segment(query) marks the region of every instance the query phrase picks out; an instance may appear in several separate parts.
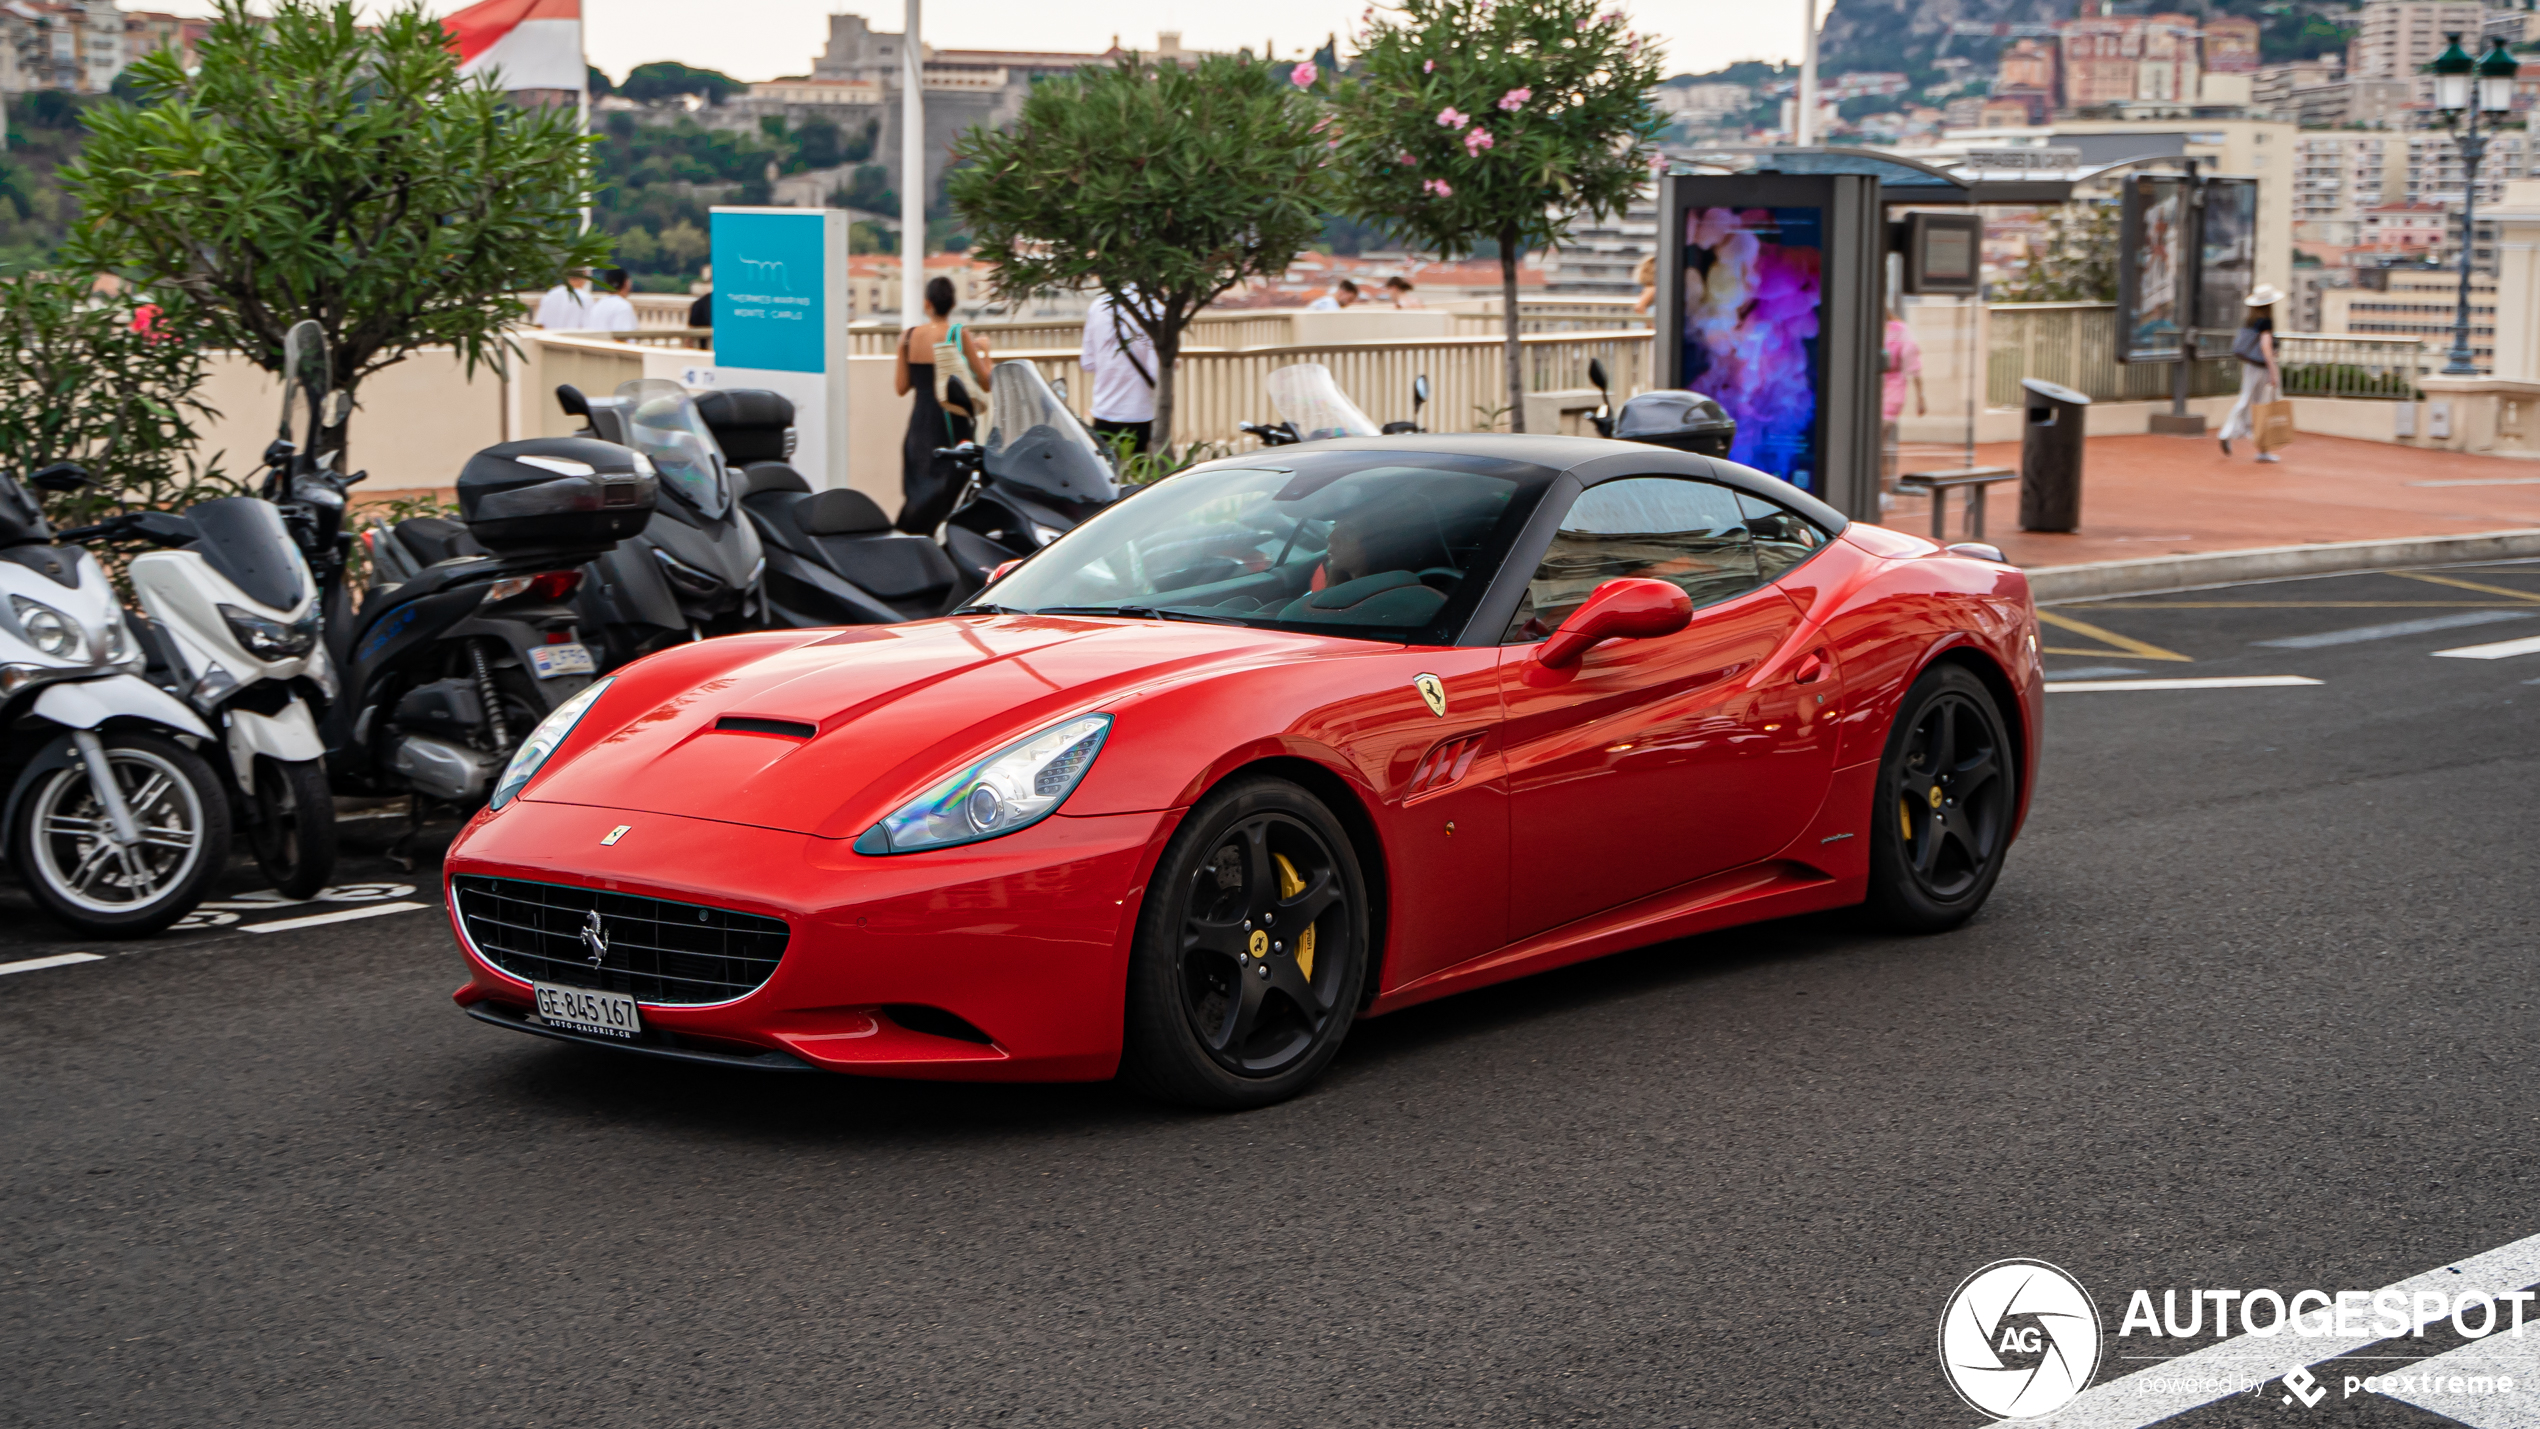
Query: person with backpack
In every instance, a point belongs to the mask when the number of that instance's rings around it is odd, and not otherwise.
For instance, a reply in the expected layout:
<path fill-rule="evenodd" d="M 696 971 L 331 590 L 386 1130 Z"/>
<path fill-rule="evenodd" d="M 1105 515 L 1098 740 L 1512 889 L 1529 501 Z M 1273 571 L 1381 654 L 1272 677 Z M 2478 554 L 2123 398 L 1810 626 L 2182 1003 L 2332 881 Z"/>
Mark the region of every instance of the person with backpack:
<path fill-rule="evenodd" d="M 937 275 L 924 287 L 925 321 L 903 330 L 897 351 L 895 393 L 916 396 L 903 445 L 903 504 L 896 526 L 906 533 L 931 536 L 959 499 L 962 481 L 956 468 L 935 458 L 934 451 L 970 440 L 986 410 L 990 363 L 984 340 L 951 318 L 958 299 L 949 278 Z"/>
<path fill-rule="evenodd" d="M 2281 373 L 2274 340 L 2273 308 L 2285 295 L 2271 284 L 2259 284 L 2245 299 L 2246 317 L 2234 340 L 2233 355 L 2242 362 L 2239 396 L 2219 432 L 2222 453 L 2229 457 L 2234 436 L 2248 437 L 2254 434 L 2255 409 L 2261 404 L 2278 400 L 2282 391 Z M 2255 459 L 2264 464 L 2281 460 L 2274 451 L 2260 450 Z"/>

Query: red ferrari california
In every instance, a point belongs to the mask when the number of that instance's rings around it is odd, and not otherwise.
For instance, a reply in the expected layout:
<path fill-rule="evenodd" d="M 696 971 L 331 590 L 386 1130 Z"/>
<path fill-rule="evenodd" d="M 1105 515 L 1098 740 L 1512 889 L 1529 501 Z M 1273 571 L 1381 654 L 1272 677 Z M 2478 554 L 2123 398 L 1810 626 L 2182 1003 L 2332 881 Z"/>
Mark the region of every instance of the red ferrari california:
<path fill-rule="evenodd" d="M 1328 1064 L 1355 1019 L 1608 953 L 1729 925 L 1863 903 L 1889 927 L 1936 931 L 1964 921 L 1987 899 L 2022 820 L 2039 750 L 2043 674 L 2027 582 L 2009 565 L 1845 519 L 1794 487 L 1729 462 L 1641 445 L 1565 437 L 1400 436 L 1269 448 L 1186 470 L 1101 511 L 947 617 L 903 625 L 737 635 L 659 653 L 594 684 L 539 727 L 447 857 L 447 902 L 471 976 L 455 997 L 476 1018 L 549 1037 L 716 1064 L 940 1079 L 1127 1079 L 1160 1097 L 1216 1107 L 1260 1106 L 1298 1092 Z"/>

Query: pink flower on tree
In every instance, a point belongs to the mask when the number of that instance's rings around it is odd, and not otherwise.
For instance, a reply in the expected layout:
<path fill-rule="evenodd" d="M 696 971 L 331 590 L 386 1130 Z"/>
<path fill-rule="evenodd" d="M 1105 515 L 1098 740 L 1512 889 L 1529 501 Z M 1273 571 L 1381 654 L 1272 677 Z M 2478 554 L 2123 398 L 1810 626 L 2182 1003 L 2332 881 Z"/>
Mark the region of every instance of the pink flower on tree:
<path fill-rule="evenodd" d="M 1440 198 L 1451 197 L 1454 191 L 1447 181 L 1440 179 L 1430 179 L 1423 182 L 1423 190 L 1432 196 Z"/>
<path fill-rule="evenodd" d="M 1507 91 L 1497 103 L 1497 107 L 1504 111 L 1515 111 L 1531 99 L 1531 88 L 1519 87 Z"/>
<path fill-rule="evenodd" d="M 1482 151 L 1495 147 L 1495 138 L 1485 129 L 1475 127 L 1465 134 L 1464 144 L 1469 155 L 1476 156 Z"/>
<path fill-rule="evenodd" d="M 1432 59 L 1424 61 L 1423 69 L 1423 73 L 1430 73 L 1434 72 L 1436 62 Z"/>
<path fill-rule="evenodd" d="M 1669 158 L 1662 152 L 1653 152 L 1648 161 L 1649 172 L 1654 176 L 1663 176 L 1667 171 L 1669 164 Z"/>
<path fill-rule="evenodd" d="M 1462 130 L 1470 121 L 1470 116 L 1460 113 L 1450 105 L 1441 109 L 1435 121 L 1439 126 Z"/>
<path fill-rule="evenodd" d="M 1292 69 L 1290 77 L 1292 82 L 1300 88 L 1313 86 L 1319 76 L 1319 70 L 1311 59 L 1299 63 Z"/>
<path fill-rule="evenodd" d="M 1398 165 L 1407 166 L 1413 165 L 1416 161 L 1413 155 L 1406 151 L 1397 153 L 1396 161 Z"/>

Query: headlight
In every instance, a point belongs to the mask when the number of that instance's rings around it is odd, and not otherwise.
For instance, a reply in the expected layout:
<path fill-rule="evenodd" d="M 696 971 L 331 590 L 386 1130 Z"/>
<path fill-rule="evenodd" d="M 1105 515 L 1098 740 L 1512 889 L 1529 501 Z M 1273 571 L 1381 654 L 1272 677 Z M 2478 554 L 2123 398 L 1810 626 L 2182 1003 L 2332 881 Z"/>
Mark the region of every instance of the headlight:
<path fill-rule="evenodd" d="M 318 615 L 315 607 L 301 620 L 288 625 L 224 603 L 216 606 L 233 634 L 247 650 L 261 660 L 278 661 L 305 656 L 315 644 L 318 630 Z"/>
<path fill-rule="evenodd" d="M 693 595 L 710 596 L 724 589 L 720 578 L 677 559 L 661 548 L 657 546 L 652 548 L 652 554 L 662 567 L 671 583 Z"/>
<path fill-rule="evenodd" d="M 614 676 L 599 679 L 548 714 L 517 749 L 498 782 L 489 801 L 489 809 L 502 809 L 534 776 L 605 689 L 613 682 Z"/>
<path fill-rule="evenodd" d="M 19 626 L 29 643 L 39 652 L 49 657 L 71 661 L 85 660 L 87 642 L 78 624 L 50 606 L 13 594 L 9 600 Z"/>
<path fill-rule="evenodd" d="M 855 840 L 855 852 L 879 855 L 966 844 L 1018 831 L 1054 812 L 1082 778 L 1107 737 L 1111 716 L 1095 714 L 1078 717 L 1013 744 L 944 780 L 887 817 Z"/>

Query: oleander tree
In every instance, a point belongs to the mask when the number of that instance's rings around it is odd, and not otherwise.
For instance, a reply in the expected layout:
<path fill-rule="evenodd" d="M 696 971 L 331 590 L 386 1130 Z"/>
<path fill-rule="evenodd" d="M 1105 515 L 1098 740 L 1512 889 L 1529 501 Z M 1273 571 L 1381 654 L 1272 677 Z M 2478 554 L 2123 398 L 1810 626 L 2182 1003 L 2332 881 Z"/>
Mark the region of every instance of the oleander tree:
<path fill-rule="evenodd" d="M 139 103 L 105 103 L 87 111 L 90 139 L 63 177 L 83 209 L 65 255 L 90 268 L 120 270 L 187 303 L 199 341 L 242 351 L 268 371 L 280 371 L 283 333 L 303 318 L 319 321 L 329 342 L 334 387 L 356 394 L 363 379 L 427 346 L 456 348 L 469 371 L 507 361 L 519 290 L 551 285 L 565 269 L 605 261 L 609 238 L 583 225 L 592 186 L 591 143 L 571 108 L 516 108 L 488 78 L 461 78 L 446 30 L 414 0 L 360 20 L 350 0 L 275 0 L 270 15 L 252 15 L 243 0 L 223 0 L 189 72 L 172 48 L 148 54 L 130 67 Z M 341 425 L 321 435 L 321 450 L 343 449 Z"/>
<path fill-rule="evenodd" d="M 1369 10 L 1348 75 L 1331 83 L 1337 163 L 1346 212 L 1417 246 L 1454 259 L 1494 243 L 1501 268 L 1507 392 L 1513 430 L 1524 431 L 1524 375 L 1516 283 L 1523 254 L 1564 240 L 1573 220 L 1620 213 L 1649 183 L 1665 121 L 1646 96 L 1660 76 L 1661 50 L 1604 0 L 1403 0 L 1398 7 Z M 1324 87 L 1311 64 L 1297 67 L 1294 83 Z"/>
<path fill-rule="evenodd" d="M 88 470 L 93 484 L 73 493 L 34 492 L 58 527 L 77 526 L 119 509 L 173 509 L 214 496 L 235 494 L 235 484 L 190 458 L 202 424 L 218 415 L 199 396 L 207 359 L 191 313 L 182 304 L 164 305 L 120 286 L 103 292 L 88 273 L 55 270 L 0 277 L 0 350 L 11 357 L 0 365 L 0 472 L 19 479 L 56 461 L 76 461 Z"/>
<path fill-rule="evenodd" d="M 1043 289 L 1099 287 L 1154 344 L 1155 448 L 1168 451 L 1175 418 L 1175 368 L 1184 330 L 1195 313 L 1248 278 L 1278 276 L 1321 233 L 1330 152 L 1319 104 L 1290 79 L 1287 67 L 1266 67 L 1239 56 L 1207 55 L 1190 67 L 1142 64 L 1134 54 L 1113 65 L 1036 85 L 1010 129 L 973 128 L 955 143 L 946 189 L 973 240 L 972 253 L 994 267 L 996 292 L 1011 302 Z"/>

